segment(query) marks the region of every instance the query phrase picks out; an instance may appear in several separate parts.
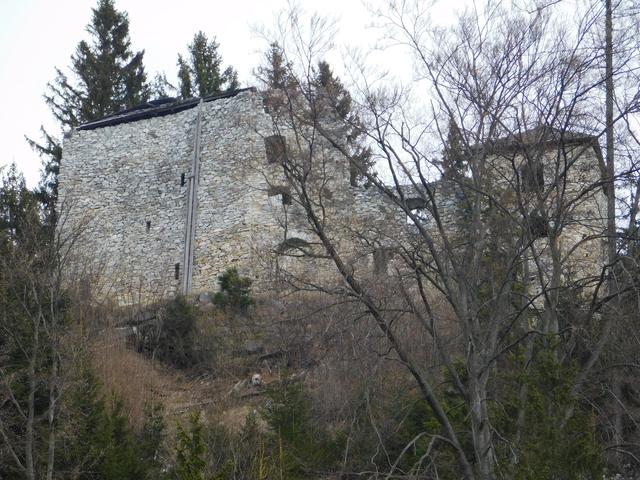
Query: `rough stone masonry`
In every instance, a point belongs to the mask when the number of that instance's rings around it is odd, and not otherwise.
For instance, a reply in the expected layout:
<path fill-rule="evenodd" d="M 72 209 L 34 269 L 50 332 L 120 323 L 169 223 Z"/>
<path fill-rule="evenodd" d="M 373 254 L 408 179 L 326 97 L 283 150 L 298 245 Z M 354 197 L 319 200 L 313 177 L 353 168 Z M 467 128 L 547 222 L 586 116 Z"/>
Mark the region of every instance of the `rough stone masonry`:
<path fill-rule="evenodd" d="M 265 149 L 264 137 L 269 131 L 270 123 L 262 107 L 261 97 L 251 89 L 197 101 L 152 105 L 145 109 L 128 111 L 78 128 L 65 143 L 60 175 L 61 221 L 64 230 L 79 235 L 74 264 L 104 294 L 117 298 L 122 303 L 138 302 L 142 297 L 162 297 L 180 291 L 214 289 L 217 275 L 229 266 L 245 267 L 256 262 L 255 256 L 261 245 L 271 241 L 269 234 L 276 226 L 271 215 L 264 175 Z"/>
<path fill-rule="evenodd" d="M 265 111 L 262 94 L 252 88 L 200 99 L 152 102 L 79 127 L 66 139 L 59 178 L 60 198 L 60 231 L 76 241 L 73 253 L 74 278 L 83 280 L 100 297 L 111 297 L 123 305 L 156 300 L 176 293 L 211 291 L 217 289 L 217 276 L 230 267 L 237 267 L 242 274 L 251 276 L 258 290 L 270 282 L 274 267 L 274 253 L 281 252 L 284 245 L 313 240 L 305 226 L 305 215 L 291 199 L 278 162 L 278 142 L 287 140 L 275 134 L 272 118 Z M 336 236 L 355 234 L 341 243 L 353 246 L 374 221 L 388 229 L 409 230 L 405 216 L 374 190 L 349 186 L 348 164 L 329 155 L 331 178 L 323 178 L 325 193 L 344 228 Z M 566 229 L 566 250 L 586 236 L 604 230 L 603 195 L 599 192 L 586 196 L 574 210 L 590 220 L 591 227 L 577 221 L 575 229 Z M 443 220 L 452 227 L 465 220 L 460 215 L 456 189 L 442 182 L 434 188 L 441 202 Z M 578 177 L 593 175 L 596 151 L 590 148 L 575 165 L 579 175 L 571 178 L 580 184 L 594 179 Z M 587 271 L 601 267 L 603 255 L 591 253 L 595 246 L 586 244 L 578 251 Z M 381 251 L 354 255 L 354 262 L 371 269 L 377 258 L 386 257 L 383 241 Z M 392 233 L 385 234 L 396 241 L 406 237 Z M 306 268 L 318 273 L 317 264 L 311 263 Z M 425 200 L 406 198 L 418 206 Z M 356 232 L 358 224 L 366 227 Z"/>
<path fill-rule="evenodd" d="M 150 301 L 180 292 L 212 291 L 217 289 L 217 276 L 230 267 L 236 267 L 244 274 L 252 277 L 257 288 L 268 281 L 273 269 L 273 254 L 286 238 L 305 238 L 302 212 L 296 212 L 296 205 L 291 205 L 278 162 L 272 159 L 274 134 L 272 118 L 265 112 L 262 94 L 252 88 L 201 99 L 151 103 L 79 127 L 66 139 L 59 180 L 60 190 L 61 232 L 77 236 L 73 261 L 75 278 L 85 278 L 100 297 L 112 297 L 122 304 Z M 362 213 L 379 210 L 366 192 L 350 189 L 347 165 L 336 161 L 334 188 L 336 206 L 346 215 L 357 208 Z M 288 223 L 286 234 L 282 227 L 285 209 Z"/>

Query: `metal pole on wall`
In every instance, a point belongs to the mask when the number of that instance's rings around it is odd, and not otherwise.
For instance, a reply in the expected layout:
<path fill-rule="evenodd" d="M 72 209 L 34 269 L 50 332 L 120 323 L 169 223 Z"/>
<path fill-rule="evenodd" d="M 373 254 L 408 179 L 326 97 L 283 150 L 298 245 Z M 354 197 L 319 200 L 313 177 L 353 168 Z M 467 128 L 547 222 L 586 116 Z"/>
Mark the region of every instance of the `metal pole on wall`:
<path fill-rule="evenodd" d="M 197 204 L 197 192 L 199 181 L 200 150 L 201 146 L 200 138 L 201 134 L 202 110 L 203 101 L 201 98 L 197 108 L 197 116 L 195 128 L 194 151 L 192 162 L 191 174 L 189 178 L 187 206 L 187 214 L 185 232 L 184 255 L 184 267 L 182 283 L 182 294 L 190 293 L 192 286 L 193 267 L 195 248 L 195 235 Z"/>

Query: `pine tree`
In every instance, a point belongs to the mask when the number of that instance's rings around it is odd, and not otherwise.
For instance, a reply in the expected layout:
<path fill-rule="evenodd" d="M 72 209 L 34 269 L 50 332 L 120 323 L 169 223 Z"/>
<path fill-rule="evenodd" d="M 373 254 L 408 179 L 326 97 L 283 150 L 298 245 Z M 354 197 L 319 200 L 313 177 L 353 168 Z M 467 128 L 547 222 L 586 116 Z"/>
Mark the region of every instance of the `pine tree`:
<path fill-rule="evenodd" d="M 37 205 L 32 192 L 27 189 L 24 177 L 18 170 L 14 162 L 0 179 L 0 256 L 3 250 L 1 247 L 4 241 L 9 242 L 11 248 L 26 248 L 24 243 L 26 235 L 32 233 L 33 227 L 39 225 Z"/>
<path fill-rule="evenodd" d="M 176 448 L 177 452 L 175 470 L 176 477 L 182 480 L 203 480 L 205 477 L 207 448 L 204 439 L 203 425 L 199 413 L 193 411 L 189 418 L 189 425 L 187 431 L 179 422 L 177 426 L 176 441 L 177 445 Z"/>
<path fill-rule="evenodd" d="M 325 61 L 319 61 L 315 77 L 315 82 L 319 97 L 324 97 L 342 119 L 348 119 L 351 113 L 352 107 L 352 99 L 350 94 L 337 76 L 335 76 L 329 64 Z"/>
<path fill-rule="evenodd" d="M 188 54 L 186 58 L 179 54 L 177 63 L 178 67 L 179 90 L 181 98 L 188 98 L 197 96 L 202 97 L 238 88 L 237 72 L 230 65 L 221 73 L 222 58 L 219 52 L 219 45 L 214 37 L 210 41 L 204 32 L 200 31 L 195 35 L 191 44 L 187 46 Z"/>
<path fill-rule="evenodd" d="M 448 127 L 448 131 L 446 143 L 444 148 L 442 164 L 442 174 L 445 179 L 458 179 L 463 175 L 465 166 L 464 151 L 461 132 L 454 118 L 450 116 Z"/>
<path fill-rule="evenodd" d="M 270 45 L 269 49 L 264 55 L 264 64 L 258 67 L 255 71 L 255 76 L 263 83 L 266 88 L 284 90 L 292 87 L 293 80 L 290 74 L 290 68 L 285 59 L 282 49 L 276 41 Z"/>
<path fill-rule="evenodd" d="M 300 92 L 295 77 L 291 72 L 292 68 L 290 63 L 286 61 L 283 50 L 277 42 L 273 42 L 264 54 L 262 64 L 257 67 L 254 71 L 254 76 L 261 82 L 265 89 L 264 96 L 264 101 L 265 109 L 273 115 L 276 115 L 284 106 L 289 104 Z"/>
<path fill-rule="evenodd" d="M 141 459 L 146 463 L 147 469 L 145 478 L 152 480 L 162 479 L 163 461 L 166 453 L 164 447 L 166 425 L 164 419 L 164 408 L 162 404 L 155 399 L 156 393 L 152 391 L 152 400 L 145 404 L 144 412 L 145 420 L 142 431 L 138 439 L 140 449 Z"/>
<path fill-rule="evenodd" d="M 352 97 L 339 78 L 335 75 L 327 62 L 319 61 L 314 80 L 315 94 L 321 108 L 327 108 L 335 114 L 347 125 L 346 142 L 352 154 L 349 168 L 351 185 L 356 186 L 361 183 L 365 177 L 364 173 L 370 171 L 373 165 L 370 149 L 362 145 L 363 130 L 361 122 L 353 108 Z"/>
<path fill-rule="evenodd" d="M 62 131 L 68 131 L 83 123 L 98 119 L 122 109 L 131 107 L 148 100 L 150 92 L 143 64 L 144 51 L 132 52 L 129 37 L 129 23 L 127 13 L 116 10 L 113 0 L 99 0 L 87 29 L 90 36 L 89 41 L 81 40 L 71 58 L 70 75 L 56 68 L 56 78 L 49 85 L 44 97 L 54 117 L 58 120 Z M 43 204 L 52 216 L 49 222 L 55 224 L 55 216 L 53 207 L 57 199 L 57 176 L 62 153 L 61 140 L 42 129 L 43 137 L 42 143 L 27 138 L 28 143 L 44 158 L 46 163 L 40 187 L 40 197 Z"/>
<path fill-rule="evenodd" d="M 85 480 L 99 478 L 103 480 L 135 480 L 148 478 L 153 469 L 158 470 L 153 458 L 148 457 L 145 443 L 136 439 L 128 424 L 122 401 L 114 397 L 108 403 L 104 398 L 102 385 L 91 368 L 87 366 L 85 359 L 79 369 L 77 382 L 68 394 L 68 399 L 65 408 L 65 427 L 62 431 L 60 443 L 64 446 L 57 458 L 57 472 L 71 472 L 70 478 Z"/>
<path fill-rule="evenodd" d="M 213 299 L 213 303 L 221 307 L 228 308 L 241 312 L 245 312 L 254 301 L 251 297 L 251 288 L 252 280 L 248 277 L 244 277 L 240 275 L 235 267 L 227 269 L 224 273 L 218 276 L 218 282 L 221 290 L 215 294 Z"/>
<path fill-rule="evenodd" d="M 132 52 L 130 43 L 128 15 L 115 9 L 114 0 L 99 0 L 87 29 L 91 37 L 89 42 L 83 40 L 79 43 L 71 60 L 72 82 L 60 69 L 55 82 L 49 84 L 50 91 L 44 96 L 54 115 L 60 122 L 64 128 L 74 127 L 81 123 L 98 119 L 122 109 L 131 107 L 149 99 L 149 89 L 143 64 L 144 51 Z"/>
<path fill-rule="evenodd" d="M 165 72 L 162 73 L 156 73 L 150 87 L 151 93 L 151 97 L 154 99 L 160 99 L 177 96 L 177 88 L 167 80 Z"/>

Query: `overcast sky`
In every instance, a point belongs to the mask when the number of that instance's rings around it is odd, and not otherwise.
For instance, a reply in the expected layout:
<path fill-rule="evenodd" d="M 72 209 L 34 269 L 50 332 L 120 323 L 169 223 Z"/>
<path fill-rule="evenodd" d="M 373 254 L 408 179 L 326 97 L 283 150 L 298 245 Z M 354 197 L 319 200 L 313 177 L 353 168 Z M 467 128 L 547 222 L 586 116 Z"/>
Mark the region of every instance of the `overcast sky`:
<path fill-rule="evenodd" d="M 91 10 L 98 0 L 0 0 L 0 90 L 3 94 L 0 122 L 0 137 L 3 146 L 0 158 L 0 167 L 15 161 L 25 175 L 30 186 L 38 182 L 41 161 L 24 140 L 25 135 L 38 139 L 40 125 L 57 134 L 57 126 L 51 117 L 42 97 L 46 84 L 54 78 L 54 67 L 68 68 L 70 57 L 79 41 L 88 38 L 85 28 L 91 17 Z M 230 64 L 237 68 L 242 86 L 253 85 L 252 70 L 258 63 L 266 42 L 253 33 L 252 27 L 261 24 L 272 25 L 275 13 L 287 5 L 285 0 L 210 0 L 206 1 L 186 0 L 115 0 L 116 8 L 128 12 L 133 50 L 145 49 L 145 64 L 149 79 L 157 72 L 165 72 L 171 81 L 175 76 L 177 54 L 184 51 L 198 29 L 217 37 L 225 65 Z M 335 44 L 367 48 L 378 34 L 367 26 L 373 21 L 360 0 L 326 0 L 318 1 L 302 0 L 303 8 L 336 17 L 341 28 Z M 460 0 L 450 0 L 444 8 L 451 9 Z M 342 67 L 335 64 L 337 72 Z M 339 55 L 332 62 L 338 63 Z"/>

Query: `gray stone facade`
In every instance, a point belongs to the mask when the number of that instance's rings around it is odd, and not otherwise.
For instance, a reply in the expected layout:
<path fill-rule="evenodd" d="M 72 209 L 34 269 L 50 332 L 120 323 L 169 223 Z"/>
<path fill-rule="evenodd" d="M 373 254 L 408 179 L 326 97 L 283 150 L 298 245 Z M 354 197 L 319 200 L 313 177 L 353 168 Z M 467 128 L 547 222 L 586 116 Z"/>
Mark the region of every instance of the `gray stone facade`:
<path fill-rule="evenodd" d="M 66 140 L 60 174 L 61 232 L 78 232 L 74 254 L 75 275 L 86 276 L 100 296 L 114 297 L 120 304 L 165 297 L 180 291 L 211 291 L 217 289 L 217 276 L 230 267 L 237 267 L 242 274 L 250 276 L 259 290 L 269 281 L 275 265 L 274 254 L 286 237 L 310 240 L 300 207 L 287 204 L 287 189 L 280 166 L 267 158 L 267 139 L 274 134 L 271 117 L 264 111 L 262 94 L 249 89 L 194 104 L 177 112 L 168 109 L 151 115 L 130 112 L 80 127 Z M 332 159 L 331 191 L 335 210 L 348 219 L 350 210 L 364 212 L 373 208 L 356 189 L 350 190 L 347 166 Z M 193 167 L 198 142 L 197 173 Z M 194 212 L 192 228 L 189 224 L 190 208 Z M 357 209 L 354 204 L 360 199 L 363 207 Z M 189 255 L 189 241 L 193 246 L 193 253 Z M 187 288 L 185 275 L 190 275 Z"/>
<path fill-rule="evenodd" d="M 276 255 L 295 242 L 317 242 L 309 232 L 302 208 L 288 198 L 290 191 L 279 163 L 271 161 L 278 148 L 271 116 L 265 112 L 262 95 L 251 88 L 216 97 L 156 105 L 123 113 L 80 127 L 66 140 L 60 174 L 60 232 L 77 236 L 74 257 L 75 275 L 86 277 L 99 296 L 115 298 L 121 304 L 151 301 L 182 291 L 204 292 L 217 290 L 217 276 L 232 266 L 253 279 L 256 289 L 266 289 L 278 268 L 314 276 L 330 272 L 327 260 Z M 322 191 L 315 193 L 326 199 L 326 216 L 331 220 L 329 233 L 353 267 L 378 271 L 381 263 L 387 263 L 386 245 L 411 240 L 411 228 L 402 212 L 375 190 L 349 186 L 348 165 L 319 143 L 316 155 L 323 158 Z M 594 191 L 576 201 L 573 212 L 576 228 L 567 230 L 566 249 L 585 236 L 603 231 L 602 194 Z M 455 231 L 464 219 L 458 191 L 441 182 L 435 188 L 444 221 Z M 580 175 L 571 178 L 578 196 L 581 184 L 593 181 L 594 150 L 590 151 L 575 164 Z M 601 267 L 603 259 L 587 242 L 576 251 L 589 270 Z M 295 149 L 293 140 L 285 148 Z M 584 226 L 589 217 L 593 224 Z"/>

